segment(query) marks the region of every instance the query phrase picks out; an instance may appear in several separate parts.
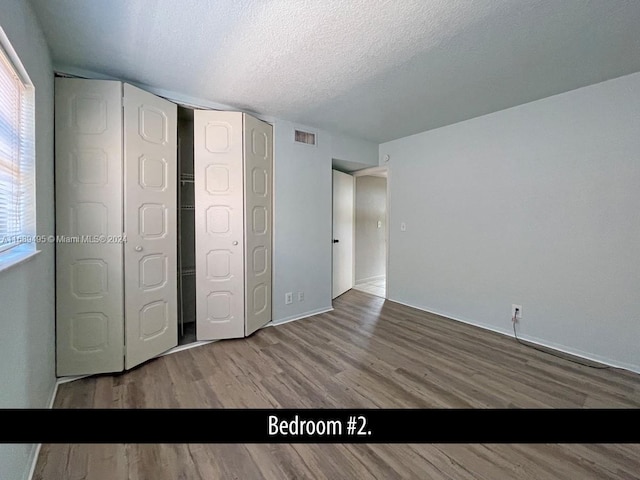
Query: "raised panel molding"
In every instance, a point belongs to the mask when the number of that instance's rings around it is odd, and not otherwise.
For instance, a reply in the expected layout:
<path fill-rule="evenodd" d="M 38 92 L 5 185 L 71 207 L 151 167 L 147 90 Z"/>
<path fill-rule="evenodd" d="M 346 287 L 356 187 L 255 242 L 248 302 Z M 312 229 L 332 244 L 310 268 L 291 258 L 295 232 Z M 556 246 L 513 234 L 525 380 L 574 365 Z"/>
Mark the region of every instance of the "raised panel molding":
<path fill-rule="evenodd" d="M 267 233 L 268 221 L 268 214 L 266 208 L 262 206 L 255 206 L 252 212 L 252 232 L 257 235 L 264 235 Z"/>
<path fill-rule="evenodd" d="M 231 217 L 230 207 L 214 205 L 209 207 L 206 211 L 206 226 L 205 228 L 208 233 L 214 235 L 220 235 L 224 234 L 228 235 L 230 232 L 230 215 Z"/>
<path fill-rule="evenodd" d="M 227 122 L 208 122 L 205 127 L 205 148 L 212 153 L 223 153 L 229 151 L 231 147 L 231 140 L 233 131 L 233 127 Z"/>
<path fill-rule="evenodd" d="M 222 249 L 217 250 L 211 250 L 206 257 L 206 275 L 208 279 L 216 281 L 225 280 L 231 278 L 231 262 L 230 258 L 232 254 L 231 250 Z"/>
<path fill-rule="evenodd" d="M 253 250 L 252 261 L 252 270 L 254 274 L 258 276 L 266 274 L 269 263 L 268 260 L 268 249 L 264 246 L 258 246 Z"/>
<path fill-rule="evenodd" d="M 106 151 L 102 149 L 92 148 L 78 149 L 71 153 L 72 157 L 70 170 L 71 176 L 70 180 L 71 184 L 81 185 L 104 186 L 108 184 L 108 157 Z"/>
<path fill-rule="evenodd" d="M 104 97 L 100 95 L 83 94 L 73 96 L 70 103 L 71 111 L 70 115 L 72 128 L 76 133 L 86 135 L 99 135 L 103 133 L 107 130 L 108 121 L 107 116 L 107 104 Z"/>
<path fill-rule="evenodd" d="M 91 312 L 89 313 L 80 313 L 75 315 L 71 321 L 71 336 L 70 334 L 71 343 L 70 347 L 75 351 L 82 354 L 96 353 L 105 349 L 108 345 L 108 319 L 102 312 Z"/>
<path fill-rule="evenodd" d="M 167 174 L 167 164 L 164 158 L 155 159 L 142 155 L 139 159 L 139 184 L 142 188 L 162 191 L 167 188 L 167 184 L 166 180 Z"/>
<path fill-rule="evenodd" d="M 149 291 L 161 288 L 165 286 L 167 282 L 168 259 L 164 254 L 150 254 L 141 258 L 139 264 L 139 285 L 141 289 Z"/>
<path fill-rule="evenodd" d="M 139 321 L 140 329 L 139 336 L 140 340 L 148 341 L 163 334 L 167 330 L 169 315 L 167 301 L 159 300 L 150 303 L 141 308 Z"/>
<path fill-rule="evenodd" d="M 139 135 L 146 141 L 155 144 L 166 144 L 168 135 L 168 123 L 166 113 L 151 106 L 144 105 L 140 105 L 138 110 L 139 112 Z"/>
<path fill-rule="evenodd" d="M 101 259 L 81 259 L 71 263 L 71 291 L 74 296 L 79 299 L 97 299 L 105 296 L 108 292 L 108 265 Z"/>
<path fill-rule="evenodd" d="M 207 320 L 211 322 L 228 322 L 231 318 L 231 298 L 233 294 L 227 291 L 217 291 L 209 294 L 207 298 Z"/>
<path fill-rule="evenodd" d="M 205 170 L 205 188 L 207 192 L 213 195 L 220 194 L 225 194 L 229 192 L 230 188 L 230 182 L 229 167 L 222 165 L 209 165 Z"/>
<path fill-rule="evenodd" d="M 264 160 L 268 160 L 268 144 L 269 144 L 267 136 L 264 132 L 258 132 L 252 128 L 251 136 L 252 142 L 252 153 L 258 157 Z"/>
<path fill-rule="evenodd" d="M 167 221 L 166 219 L 167 213 L 165 205 L 159 204 L 145 203 L 139 207 L 139 232 L 141 237 L 145 239 L 152 239 L 164 237 L 167 233 Z"/>
<path fill-rule="evenodd" d="M 268 193 L 268 172 L 263 168 L 259 168 L 257 167 L 252 169 L 251 184 L 251 189 L 254 194 L 262 197 L 266 197 Z"/>
<path fill-rule="evenodd" d="M 268 289 L 265 283 L 260 284 L 256 285 L 253 291 L 253 298 L 254 314 L 258 315 L 264 312 L 268 305 L 267 297 L 268 295 Z"/>

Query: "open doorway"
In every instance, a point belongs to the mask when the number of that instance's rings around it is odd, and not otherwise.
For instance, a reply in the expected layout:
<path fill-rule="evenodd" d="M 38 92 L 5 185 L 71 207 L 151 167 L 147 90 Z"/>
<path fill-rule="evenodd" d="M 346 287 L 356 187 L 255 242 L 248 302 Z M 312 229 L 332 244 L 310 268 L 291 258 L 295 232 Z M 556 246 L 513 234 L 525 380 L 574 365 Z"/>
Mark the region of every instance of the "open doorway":
<path fill-rule="evenodd" d="M 387 239 L 388 212 L 387 191 L 387 168 L 374 168 L 354 172 L 355 181 L 354 212 L 354 288 L 386 299 Z"/>
<path fill-rule="evenodd" d="M 354 194 L 355 180 L 352 175 L 333 169 L 333 203 L 332 208 L 333 212 L 332 241 L 333 246 L 332 257 L 332 300 L 353 288 L 354 276 L 354 247 L 355 215 Z"/>

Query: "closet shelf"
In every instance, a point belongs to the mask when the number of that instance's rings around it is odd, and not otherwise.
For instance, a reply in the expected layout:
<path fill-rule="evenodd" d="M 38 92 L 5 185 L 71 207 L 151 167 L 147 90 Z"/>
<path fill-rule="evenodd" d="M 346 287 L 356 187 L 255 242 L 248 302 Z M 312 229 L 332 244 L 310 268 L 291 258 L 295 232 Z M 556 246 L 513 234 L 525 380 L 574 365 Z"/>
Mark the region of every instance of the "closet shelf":
<path fill-rule="evenodd" d="M 185 210 L 194 210 L 194 205 L 182 205 L 181 204 L 180 209 Z"/>
<path fill-rule="evenodd" d="M 188 174 L 184 173 L 180 175 L 180 182 L 185 183 L 194 183 L 194 174 Z"/>
<path fill-rule="evenodd" d="M 184 276 L 191 276 L 195 275 L 196 271 L 196 269 L 194 268 L 185 268 L 181 270 L 181 275 Z"/>

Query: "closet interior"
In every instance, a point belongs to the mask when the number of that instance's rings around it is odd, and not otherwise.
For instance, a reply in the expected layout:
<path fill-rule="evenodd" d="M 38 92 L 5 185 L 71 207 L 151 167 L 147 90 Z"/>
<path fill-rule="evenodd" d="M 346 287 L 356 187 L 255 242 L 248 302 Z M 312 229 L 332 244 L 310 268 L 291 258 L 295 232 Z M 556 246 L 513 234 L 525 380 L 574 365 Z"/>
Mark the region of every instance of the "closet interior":
<path fill-rule="evenodd" d="M 188 107 L 178 106 L 178 123 L 177 127 L 178 135 L 177 175 L 178 183 L 177 187 L 178 221 L 177 229 L 178 235 L 178 276 L 177 280 L 178 290 L 178 345 L 185 345 L 196 341 L 196 270 L 195 247 L 195 190 L 194 167 L 194 110 Z"/>

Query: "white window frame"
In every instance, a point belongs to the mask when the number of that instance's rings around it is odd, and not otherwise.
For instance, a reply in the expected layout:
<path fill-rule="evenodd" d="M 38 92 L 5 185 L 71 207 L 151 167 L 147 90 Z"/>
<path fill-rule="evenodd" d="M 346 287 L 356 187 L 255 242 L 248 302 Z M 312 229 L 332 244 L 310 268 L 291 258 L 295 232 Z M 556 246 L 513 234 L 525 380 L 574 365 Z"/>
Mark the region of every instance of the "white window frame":
<path fill-rule="evenodd" d="M 7 64 L 21 83 L 20 110 L 18 141 L 19 145 L 18 152 L 17 170 L 15 182 L 18 191 L 11 200 L 16 201 L 18 211 L 15 228 L 11 231 L 5 232 L 0 231 L 0 272 L 26 260 L 38 253 L 36 245 L 35 160 L 35 89 L 24 67 L 4 31 L 0 28 L 0 62 Z"/>

